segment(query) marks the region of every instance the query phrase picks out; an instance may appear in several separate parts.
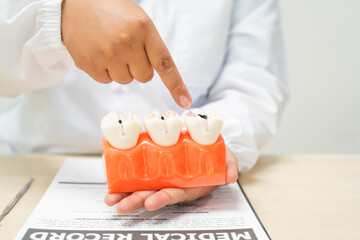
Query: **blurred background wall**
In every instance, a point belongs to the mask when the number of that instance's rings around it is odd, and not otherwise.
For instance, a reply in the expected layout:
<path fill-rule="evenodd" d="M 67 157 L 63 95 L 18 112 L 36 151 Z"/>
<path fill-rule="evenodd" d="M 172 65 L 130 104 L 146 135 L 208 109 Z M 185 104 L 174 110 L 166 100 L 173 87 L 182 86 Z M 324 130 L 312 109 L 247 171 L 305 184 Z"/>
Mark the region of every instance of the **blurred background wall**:
<path fill-rule="evenodd" d="M 285 46 L 287 58 L 288 79 L 290 98 L 283 115 L 277 136 L 264 148 L 263 153 L 360 153 L 360 20 L 360 0 L 314 0 L 310 1 L 296 0 L 280 0 L 284 33 Z"/>
<path fill-rule="evenodd" d="M 288 70 L 288 83 L 290 98 L 283 114 L 278 133 L 274 139 L 263 149 L 263 154 L 330 153 L 360 153 L 360 19 L 360 0 L 314 0 L 310 1 L 296 0 L 280 0 L 280 6 L 281 10 Z M 0 112 L 4 111 L 11 103 L 12 99 L 0 97 Z M 0 153 L 4 153 L 9 151 L 8 145 L 0 144 Z"/>

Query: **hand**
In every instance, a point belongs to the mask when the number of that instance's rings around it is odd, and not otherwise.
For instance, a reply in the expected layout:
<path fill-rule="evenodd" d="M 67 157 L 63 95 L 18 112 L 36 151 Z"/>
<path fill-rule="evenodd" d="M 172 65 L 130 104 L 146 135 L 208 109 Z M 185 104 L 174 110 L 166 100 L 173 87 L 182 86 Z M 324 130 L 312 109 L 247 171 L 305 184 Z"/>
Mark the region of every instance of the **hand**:
<path fill-rule="evenodd" d="M 208 186 L 206 187 L 201 187 L 182 189 L 174 188 L 170 188 L 164 189 L 157 191 L 140 191 L 132 193 L 107 194 L 105 198 L 105 202 L 108 206 L 112 206 L 117 204 L 117 211 L 121 214 L 126 214 L 131 212 L 137 209 L 144 207 L 149 211 L 157 210 L 167 205 L 175 204 L 181 202 L 187 202 L 195 200 L 199 198 L 205 197 L 219 186 Z M 238 170 L 237 161 L 233 153 L 227 148 L 226 154 L 227 168 L 227 183 L 232 183 L 236 181 L 238 176 Z"/>
<path fill-rule="evenodd" d="M 101 1 L 93 0 L 64 0 L 62 4 L 62 21 L 61 25 L 63 41 L 77 67 L 89 74 L 92 78 L 101 83 L 109 83 L 113 81 L 123 84 L 129 84 L 134 78 L 141 83 L 146 83 L 152 79 L 155 69 L 179 106 L 186 108 L 190 107 L 192 99 L 189 93 L 166 46 L 165 45 L 150 18 L 138 5 L 129 0 L 105 0 Z"/>

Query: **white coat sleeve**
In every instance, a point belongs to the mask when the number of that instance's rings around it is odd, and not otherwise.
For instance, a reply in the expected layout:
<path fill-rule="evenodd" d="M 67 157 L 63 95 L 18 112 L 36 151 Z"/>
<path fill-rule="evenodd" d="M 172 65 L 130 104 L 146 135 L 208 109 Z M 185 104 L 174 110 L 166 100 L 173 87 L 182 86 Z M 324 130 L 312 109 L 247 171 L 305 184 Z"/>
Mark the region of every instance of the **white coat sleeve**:
<path fill-rule="evenodd" d="M 285 80 L 285 69 L 280 22 L 277 2 L 273 0 L 265 0 L 263 1 L 235 1 L 232 18 L 232 22 L 227 45 L 227 53 L 223 68 L 218 78 L 208 93 L 208 102 L 201 108 L 217 112 L 224 119 L 224 125 L 222 131 L 227 147 L 234 153 L 238 161 L 240 171 L 247 171 L 256 163 L 260 149 L 271 137 L 275 133 L 281 112 L 286 99 Z"/>
<path fill-rule="evenodd" d="M 61 0 L 22 0 L 18 1 L 10 0 L 2 0 L 0 4 L 0 74 L 0 95 L 11 96 L 16 96 L 24 92 L 49 87 L 54 85 L 62 80 L 72 63 L 71 58 L 61 40 Z"/>

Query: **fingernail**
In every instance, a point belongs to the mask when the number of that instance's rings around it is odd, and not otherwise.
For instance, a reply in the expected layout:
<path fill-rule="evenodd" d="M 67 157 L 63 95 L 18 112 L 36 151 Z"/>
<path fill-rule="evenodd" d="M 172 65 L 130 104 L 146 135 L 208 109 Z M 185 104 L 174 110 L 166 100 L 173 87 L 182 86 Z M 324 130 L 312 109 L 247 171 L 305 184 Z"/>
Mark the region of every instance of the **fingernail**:
<path fill-rule="evenodd" d="M 183 95 L 182 94 L 179 98 L 179 100 L 181 107 L 185 108 L 189 108 L 191 105 L 191 100 Z"/>

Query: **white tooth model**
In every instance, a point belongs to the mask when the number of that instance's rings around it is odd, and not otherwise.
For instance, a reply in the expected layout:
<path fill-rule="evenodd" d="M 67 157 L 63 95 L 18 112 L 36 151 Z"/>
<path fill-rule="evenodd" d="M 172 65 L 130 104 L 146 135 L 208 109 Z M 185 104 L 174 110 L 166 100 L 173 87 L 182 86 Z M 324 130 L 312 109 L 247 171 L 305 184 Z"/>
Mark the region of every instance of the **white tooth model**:
<path fill-rule="evenodd" d="M 154 142 L 159 145 L 164 146 L 169 146 L 173 145 L 177 143 L 180 135 L 181 130 L 183 126 L 183 122 L 179 114 L 174 111 L 169 111 L 163 114 L 160 110 L 153 110 L 145 117 L 144 124 L 146 129 L 149 135 Z"/>
<path fill-rule="evenodd" d="M 124 150 L 134 147 L 137 143 L 142 126 L 142 123 L 136 115 L 130 112 L 126 112 L 123 116 L 118 113 L 111 112 L 102 119 L 101 124 L 101 129 L 104 135 L 107 140 L 113 147 Z"/>
<path fill-rule="evenodd" d="M 210 111 L 204 112 L 199 109 L 194 109 L 186 114 L 185 119 L 185 124 L 190 135 L 193 140 L 198 143 L 204 145 L 210 145 L 215 143 L 218 138 L 223 125 L 223 121 L 218 117 L 217 117 L 215 113 Z"/>

